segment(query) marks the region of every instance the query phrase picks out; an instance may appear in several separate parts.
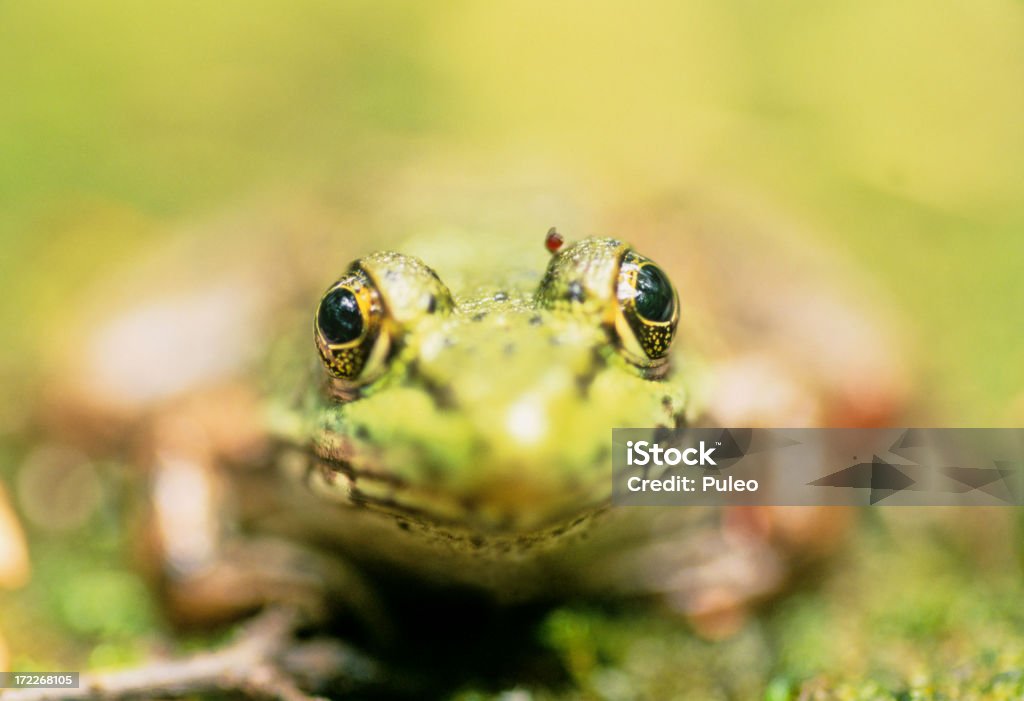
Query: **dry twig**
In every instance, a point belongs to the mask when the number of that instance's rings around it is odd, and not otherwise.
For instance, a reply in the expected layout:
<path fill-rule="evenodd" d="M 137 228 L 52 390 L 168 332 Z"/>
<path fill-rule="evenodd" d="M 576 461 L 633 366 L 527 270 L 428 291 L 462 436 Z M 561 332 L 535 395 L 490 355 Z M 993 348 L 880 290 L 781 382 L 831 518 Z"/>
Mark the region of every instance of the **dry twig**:
<path fill-rule="evenodd" d="M 154 662 L 137 668 L 101 674 L 82 675 L 79 688 L 13 689 L 0 692 L 0 701 L 130 701 L 159 698 L 177 698 L 194 695 L 231 693 L 250 699 L 278 699 L 282 701 L 312 701 L 321 697 L 311 696 L 299 687 L 316 688 L 347 683 L 351 685 L 371 681 L 377 671 L 371 661 L 337 641 L 324 639 L 304 643 L 295 638 L 299 618 L 293 610 L 272 607 L 256 617 L 241 629 L 234 642 L 221 649 L 201 652 L 180 660 Z"/>

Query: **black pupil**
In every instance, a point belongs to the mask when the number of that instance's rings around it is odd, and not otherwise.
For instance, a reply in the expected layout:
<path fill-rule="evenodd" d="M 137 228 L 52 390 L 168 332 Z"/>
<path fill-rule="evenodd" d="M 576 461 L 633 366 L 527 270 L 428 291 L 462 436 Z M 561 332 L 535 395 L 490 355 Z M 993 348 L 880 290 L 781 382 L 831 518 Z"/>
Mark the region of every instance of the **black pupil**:
<path fill-rule="evenodd" d="M 674 296 L 671 284 L 664 273 L 654 265 L 645 265 L 640 268 L 637 277 L 635 304 L 637 311 L 641 317 L 653 322 L 666 322 L 671 319 L 674 309 Z"/>
<path fill-rule="evenodd" d="M 363 319 L 355 296 L 351 290 L 344 288 L 336 288 L 325 296 L 320 305 L 318 313 L 318 326 L 329 344 L 341 344 L 353 341 L 361 335 L 363 328 Z"/>

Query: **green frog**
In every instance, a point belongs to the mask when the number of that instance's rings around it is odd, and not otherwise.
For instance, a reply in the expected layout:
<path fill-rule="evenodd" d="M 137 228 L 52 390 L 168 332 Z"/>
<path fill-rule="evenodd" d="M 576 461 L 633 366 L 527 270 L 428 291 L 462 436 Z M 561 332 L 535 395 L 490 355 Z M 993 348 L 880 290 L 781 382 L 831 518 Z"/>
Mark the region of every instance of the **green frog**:
<path fill-rule="evenodd" d="M 112 320 L 87 322 L 89 343 L 77 349 L 73 374 L 61 380 L 52 412 L 64 435 L 96 451 L 113 446 L 142 466 L 150 492 L 138 540 L 144 560 L 174 619 L 187 625 L 232 620 L 274 604 L 295 605 L 313 622 L 345 614 L 385 637 L 397 626 L 390 599 L 444 592 L 508 607 L 531 602 L 627 598 L 657 602 L 710 636 L 737 630 L 750 605 L 779 591 L 800 561 L 834 548 L 849 513 L 833 509 L 700 509 L 611 507 L 611 428 L 793 424 L 814 419 L 802 397 L 826 394 L 780 370 L 764 332 L 736 317 L 716 320 L 665 265 L 618 237 L 581 238 L 561 245 L 557 234 L 481 238 L 478 233 L 446 230 L 423 235 L 334 268 L 333 282 L 309 274 L 329 267 L 315 244 L 296 252 L 248 238 L 241 274 L 223 260 L 198 257 L 151 301 L 145 296 Z M 896 400 L 861 384 L 871 406 L 885 415 Z M 738 336 L 747 339 L 747 353 L 714 354 Z M 152 289 L 161 260 L 138 274 Z M 739 324 L 743 334 L 716 330 Z"/>
<path fill-rule="evenodd" d="M 770 591 L 780 583 L 780 565 L 766 543 L 745 543 L 699 558 L 678 534 L 704 528 L 713 543 L 716 513 L 663 509 L 656 520 L 643 510 L 611 509 L 610 430 L 614 427 L 679 427 L 701 415 L 684 366 L 673 368 L 671 352 L 684 307 L 670 278 L 656 263 L 617 238 L 585 238 L 548 254 L 536 239 L 535 251 L 484 253 L 466 236 L 450 233 L 442 240 L 413 238 L 396 251 L 374 252 L 351 263 L 307 311 L 314 318 L 312 335 L 297 330 L 273 342 L 267 361 L 270 381 L 264 406 L 269 444 L 258 459 L 228 472 L 232 484 L 193 456 L 200 450 L 186 439 L 159 439 L 154 477 L 154 520 L 167 590 L 180 617 L 256 608 L 280 595 L 353 605 L 361 614 L 374 608 L 371 582 L 393 578 L 480 591 L 502 603 L 591 594 L 655 594 L 671 572 L 671 593 L 681 611 L 693 611 L 710 559 L 752 558 L 714 584 L 735 587 L 735 601 Z M 241 524 L 246 537 L 225 538 Z"/>

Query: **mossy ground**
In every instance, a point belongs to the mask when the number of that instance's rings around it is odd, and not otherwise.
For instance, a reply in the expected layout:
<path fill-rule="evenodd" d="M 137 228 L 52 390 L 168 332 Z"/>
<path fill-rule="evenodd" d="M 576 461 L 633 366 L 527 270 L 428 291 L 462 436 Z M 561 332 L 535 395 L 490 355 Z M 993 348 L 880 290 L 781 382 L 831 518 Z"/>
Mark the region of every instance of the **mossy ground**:
<path fill-rule="evenodd" d="M 457 650 L 458 626 L 438 631 L 430 666 L 440 681 L 429 683 L 430 693 L 461 701 L 548 699 L 745 699 L 819 701 L 1003 700 L 1024 698 L 1024 586 L 1017 543 L 1019 514 L 1014 508 L 981 512 L 877 507 L 863 514 L 851 541 L 827 568 L 814 574 L 788 594 L 766 603 L 737 634 L 719 642 L 700 639 L 680 620 L 653 606 L 635 604 L 611 607 L 578 601 L 537 613 L 503 640 L 500 626 L 468 660 L 459 651 L 444 659 L 445 645 Z M 12 668 L 40 670 L 82 669 L 136 664 L 158 652 L 195 649 L 216 644 L 224 632 L 182 641 L 163 627 L 156 605 L 127 561 L 128 546 L 111 514 L 99 511 L 87 528 L 73 537 L 33 533 L 34 577 L 31 586 L 0 599 L 4 633 L 12 650 Z M 512 661 L 499 665 L 483 661 L 498 656 Z"/>
<path fill-rule="evenodd" d="M 573 681 L 570 688 L 558 690 L 520 687 L 521 696 L 464 692 L 459 699 L 741 699 L 820 701 L 974 701 L 1024 698 L 1024 586 L 1012 540 L 969 545 L 979 519 L 967 513 L 930 509 L 876 510 L 865 515 L 851 545 L 822 577 L 765 606 L 736 637 L 717 642 L 702 641 L 671 619 L 654 611 L 605 611 L 573 607 L 556 610 L 544 621 L 539 634 L 560 656 Z M 993 533 L 1011 533 L 1016 510 L 986 511 Z"/>

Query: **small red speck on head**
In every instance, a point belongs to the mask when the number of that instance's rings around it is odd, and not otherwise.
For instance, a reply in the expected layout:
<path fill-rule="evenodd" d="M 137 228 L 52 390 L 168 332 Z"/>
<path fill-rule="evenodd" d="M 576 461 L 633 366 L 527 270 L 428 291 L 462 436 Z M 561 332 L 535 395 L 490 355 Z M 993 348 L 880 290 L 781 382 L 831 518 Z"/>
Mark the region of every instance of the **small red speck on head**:
<path fill-rule="evenodd" d="M 545 240 L 545 246 L 550 253 L 554 254 L 562 247 L 564 240 L 562 236 L 557 232 L 555 227 L 552 227 L 547 233 Z"/>

